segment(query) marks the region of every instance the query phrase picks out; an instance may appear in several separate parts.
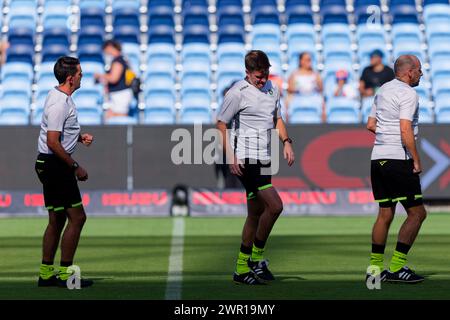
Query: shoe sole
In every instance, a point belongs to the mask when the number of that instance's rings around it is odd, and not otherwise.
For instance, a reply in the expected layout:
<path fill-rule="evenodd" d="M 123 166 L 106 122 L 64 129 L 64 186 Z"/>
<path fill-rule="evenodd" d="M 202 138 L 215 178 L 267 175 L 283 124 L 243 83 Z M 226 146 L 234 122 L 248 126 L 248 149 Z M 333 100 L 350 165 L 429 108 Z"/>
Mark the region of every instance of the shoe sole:
<path fill-rule="evenodd" d="M 387 279 L 386 282 L 395 283 L 399 283 L 414 284 L 419 283 L 424 281 L 426 279 L 415 280 L 411 281 L 399 280 L 395 280 Z"/>

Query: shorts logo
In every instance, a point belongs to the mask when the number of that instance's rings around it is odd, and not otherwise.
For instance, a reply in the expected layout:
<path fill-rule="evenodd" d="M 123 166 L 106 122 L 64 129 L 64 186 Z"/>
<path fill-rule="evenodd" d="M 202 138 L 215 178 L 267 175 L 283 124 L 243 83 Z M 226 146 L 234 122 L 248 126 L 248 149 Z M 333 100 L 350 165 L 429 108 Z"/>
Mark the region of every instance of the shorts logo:
<path fill-rule="evenodd" d="M 37 172 L 40 174 L 45 170 L 37 169 Z"/>
<path fill-rule="evenodd" d="M 381 161 L 379 162 L 381 166 L 382 166 L 388 161 Z"/>

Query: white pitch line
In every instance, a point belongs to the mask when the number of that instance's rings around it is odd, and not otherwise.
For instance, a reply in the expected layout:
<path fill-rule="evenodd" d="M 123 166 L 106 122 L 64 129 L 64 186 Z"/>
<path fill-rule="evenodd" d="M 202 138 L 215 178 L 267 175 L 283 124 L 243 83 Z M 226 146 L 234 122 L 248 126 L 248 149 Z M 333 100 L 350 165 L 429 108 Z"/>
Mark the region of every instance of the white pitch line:
<path fill-rule="evenodd" d="M 185 222 L 184 218 L 180 217 L 176 217 L 173 221 L 173 225 L 171 246 L 171 250 L 169 258 L 169 262 L 167 284 L 165 295 L 165 300 L 180 300 L 182 291 L 183 269 L 183 256 L 184 244 Z"/>

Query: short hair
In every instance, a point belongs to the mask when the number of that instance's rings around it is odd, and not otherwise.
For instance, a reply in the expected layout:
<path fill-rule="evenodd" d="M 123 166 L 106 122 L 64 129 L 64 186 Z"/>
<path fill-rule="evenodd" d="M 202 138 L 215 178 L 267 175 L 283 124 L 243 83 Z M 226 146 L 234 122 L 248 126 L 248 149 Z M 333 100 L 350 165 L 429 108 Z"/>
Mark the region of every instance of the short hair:
<path fill-rule="evenodd" d="M 63 84 L 66 80 L 68 76 L 73 76 L 75 75 L 77 71 L 77 67 L 80 63 L 80 59 L 68 56 L 63 56 L 58 59 L 54 66 L 54 74 L 59 84 Z"/>
<path fill-rule="evenodd" d="M 416 59 L 418 58 L 412 55 L 401 55 L 401 56 L 397 58 L 394 64 L 394 71 L 397 76 L 404 72 L 408 66 L 408 70 L 416 67 Z"/>
<path fill-rule="evenodd" d="M 381 58 L 385 57 L 384 56 L 384 54 L 380 49 L 377 49 L 373 50 L 370 54 L 371 59 L 373 56 L 377 56 Z"/>
<path fill-rule="evenodd" d="M 122 47 L 121 43 L 116 40 L 112 39 L 105 41 L 103 45 L 103 49 L 104 49 L 109 46 L 111 46 L 117 50 L 121 52 L 122 51 Z"/>
<path fill-rule="evenodd" d="M 271 67 L 268 57 L 263 51 L 259 50 L 251 50 L 246 54 L 245 59 L 245 67 L 249 72 L 267 70 Z"/>

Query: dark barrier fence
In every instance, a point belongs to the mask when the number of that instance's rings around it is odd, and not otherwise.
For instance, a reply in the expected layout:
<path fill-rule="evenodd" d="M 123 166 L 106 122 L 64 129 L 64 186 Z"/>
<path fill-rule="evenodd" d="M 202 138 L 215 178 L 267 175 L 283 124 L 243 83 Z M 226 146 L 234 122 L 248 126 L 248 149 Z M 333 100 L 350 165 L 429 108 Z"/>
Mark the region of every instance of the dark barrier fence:
<path fill-rule="evenodd" d="M 202 150 L 211 143 L 204 135 L 208 127 L 203 128 L 166 126 L 103 126 L 101 127 L 83 127 L 83 132 L 92 133 L 95 137 L 94 144 L 89 148 L 79 145 L 74 158 L 89 171 L 89 181 L 80 183 L 81 190 L 91 191 L 108 190 L 170 189 L 177 184 L 185 184 L 194 188 L 216 188 L 218 184 L 215 174 L 214 165 L 202 163 L 202 159 L 196 158 L 196 151 Z M 294 147 L 296 154 L 296 161 L 293 167 L 288 167 L 282 156 L 278 174 L 273 179 L 274 185 L 282 189 L 297 189 L 317 191 L 335 189 L 367 190 L 370 186 L 370 155 L 374 136 L 361 125 L 289 125 L 289 135 L 294 139 Z M 23 190 L 34 190 L 39 191 L 41 187 L 34 172 L 39 127 L 0 127 L 0 190 L 7 192 Z M 425 199 L 450 199 L 450 125 L 421 125 L 418 143 L 424 169 L 421 178 Z M 178 133 L 183 129 L 191 135 L 190 154 L 184 156 L 202 164 L 178 165 L 174 164 L 171 157 L 173 150 L 181 141 L 171 137 L 178 128 Z"/>

